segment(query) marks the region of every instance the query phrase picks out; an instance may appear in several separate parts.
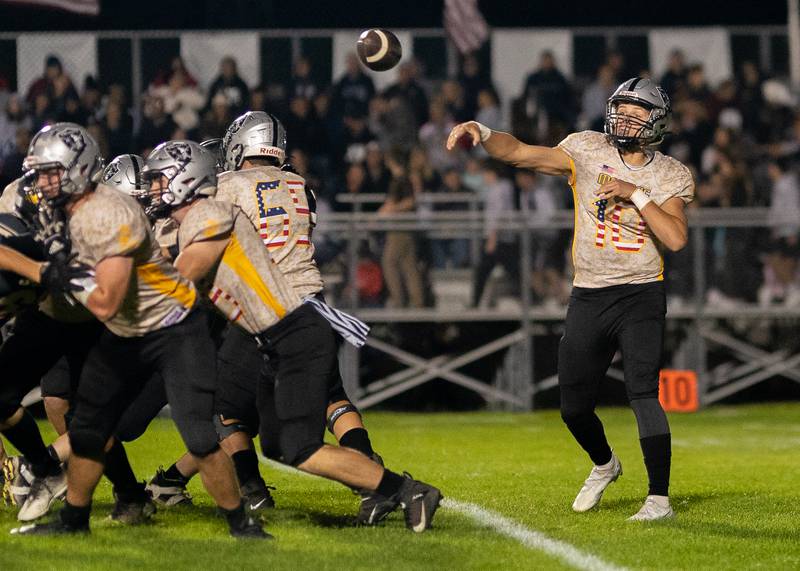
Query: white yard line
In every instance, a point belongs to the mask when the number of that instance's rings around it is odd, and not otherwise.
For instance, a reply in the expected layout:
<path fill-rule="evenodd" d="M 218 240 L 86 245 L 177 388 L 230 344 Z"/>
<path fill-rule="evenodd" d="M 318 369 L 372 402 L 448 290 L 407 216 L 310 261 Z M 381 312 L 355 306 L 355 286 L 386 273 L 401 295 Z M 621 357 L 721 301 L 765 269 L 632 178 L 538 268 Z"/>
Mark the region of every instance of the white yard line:
<path fill-rule="evenodd" d="M 551 538 L 540 532 L 525 526 L 496 512 L 484 508 L 475 504 L 444 498 L 442 506 L 461 513 L 469 517 L 480 525 L 489 527 L 498 533 L 515 540 L 527 547 L 547 554 L 577 569 L 588 571 L 624 571 L 625 568 L 608 562 L 592 554 L 581 550 L 566 542 Z"/>
<path fill-rule="evenodd" d="M 496 512 L 471 503 L 445 498 L 442 503 L 443 507 L 463 514 L 482 526 L 491 528 L 496 532 L 519 542 L 529 549 L 540 551 L 557 559 L 574 568 L 586 571 L 626 571 L 626 568 L 608 562 L 590 553 L 583 551 L 564 541 L 553 539 L 538 531 L 525 526 Z M 313 476 L 280 463 L 267 459 L 259 454 L 260 462 L 280 471 L 309 477 Z"/>

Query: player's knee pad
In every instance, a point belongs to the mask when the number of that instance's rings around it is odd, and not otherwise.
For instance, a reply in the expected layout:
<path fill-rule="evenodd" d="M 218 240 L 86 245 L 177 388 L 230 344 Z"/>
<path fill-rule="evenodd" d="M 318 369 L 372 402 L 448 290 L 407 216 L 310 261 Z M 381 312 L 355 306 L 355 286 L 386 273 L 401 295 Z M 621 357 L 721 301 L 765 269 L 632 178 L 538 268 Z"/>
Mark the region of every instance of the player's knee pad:
<path fill-rule="evenodd" d="M 360 415 L 360 411 L 352 403 L 348 402 L 348 403 L 338 407 L 328 416 L 327 421 L 327 428 L 329 432 L 334 433 L 334 426 L 338 419 L 344 415 L 348 413 L 355 413 Z"/>
<path fill-rule="evenodd" d="M 69 432 L 69 439 L 72 452 L 78 456 L 93 459 L 100 459 L 104 457 L 106 445 L 108 441 L 108 437 L 99 432 L 86 429 L 78 429 Z"/>
<path fill-rule="evenodd" d="M 640 439 L 669 433 L 670 429 L 666 415 L 658 399 L 651 397 L 652 398 L 635 399 L 630 401 L 630 405 L 635 415 L 639 432 Z"/>
<path fill-rule="evenodd" d="M 252 429 L 244 422 L 239 420 L 235 420 L 231 422 L 227 422 L 223 420 L 222 415 L 216 414 L 213 417 L 214 426 L 220 442 L 238 432 L 242 432 L 253 438 L 254 435 Z"/>

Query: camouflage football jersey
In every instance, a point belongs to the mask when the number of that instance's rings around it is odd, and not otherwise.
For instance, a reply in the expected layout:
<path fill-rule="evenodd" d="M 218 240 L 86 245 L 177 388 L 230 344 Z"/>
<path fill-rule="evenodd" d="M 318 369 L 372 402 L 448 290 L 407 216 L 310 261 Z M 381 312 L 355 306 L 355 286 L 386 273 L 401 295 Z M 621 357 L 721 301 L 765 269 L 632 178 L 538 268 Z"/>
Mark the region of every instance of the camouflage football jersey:
<path fill-rule="evenodd" d="M 181 223 L 178 234 L 178 241 L 181 251 L 191 244 L 196 242 L 229 236 L 229 242 L 214 272 L 199 284 L 200 289 L 226 318 L 251 334 L 258 334 L 270 327 L 301 304 L 300 297 L 270 257 L 258 235 L 240 208 L 230 203 L 209 199 L 202 199 L 192 206 Z"/>
<path fill-rule="evenodd" d="M 641 167 L 629 167 L 622 161 L 619 151 L 600 132 L 584 131 L 567 136 L 558 146 L 571 158 L 572 173 L 569 182 L 573 192 L 575 207 L 575 223 L 572 251 L 575 270 L 574 285 L 578 287 L 595 288 L 624 284 L 639 284 L 663 280 L 663 261 L 662 248 L 633 203 L 616 198 L 599 200 L 595 193 L 601 185 L 613 177 L 642 187 L 657 206 L 676 196 L 688 204 L 694 197 L 694 184 L 690 171 L 677 160 L 656 151 L 649 163 Z"/>
<path fill-rule="evenodd" d="M 0 213 L 14 213 L 16 210 L 16 202 L 17 190 L 20 180 L 19 178 L 10 183 L 5 187 L 1 196 L 0 197 Z"/>
<path fill-rule="evenodd" d="M 78 256 L 78 260 L 94 268 L 103 259 L 115 256 L 129 256 L 133 258 L 133 276 L 126 296 L 119 312 L 105 324 L 112 333 L 124 337 L 138 337 L 182 321 L 195 305 L 197 298 L 197 293 L 192 283 L 182 277 L 172 265 L 163 257 L 143 210 L 133 198 L 101 184 L 77 209 L 69 219 L 69 228 L 73 250 Z"/>
<path fill-rule="evenodd" d="M 75 323 L 85 322 L 95 318 L 86 308 L 79 304 L 75 303 L 69 303 L 63 295 L 56 296 L 48 295 L 39 304 L 39 309 L 47 316 L 62 322 Z M 18 213 L 18 187 L 21 179 L 17 179 L 6 186 L 0 199 L 0 213 Z"/>
<path fill-rule="evenodd" d="M 238 205 L 244 212 L 254 226 L 274 261 L 302 299 L 323 290 L 323 282 L 314 258 L 314 249 L 311 239 L 311 214 L 305 192 L 305 180 L 297 174 L 283 171 L 276 167 L 266 166 L 238 171 L 225 172 L 219 176 L 216 199 Z"/>

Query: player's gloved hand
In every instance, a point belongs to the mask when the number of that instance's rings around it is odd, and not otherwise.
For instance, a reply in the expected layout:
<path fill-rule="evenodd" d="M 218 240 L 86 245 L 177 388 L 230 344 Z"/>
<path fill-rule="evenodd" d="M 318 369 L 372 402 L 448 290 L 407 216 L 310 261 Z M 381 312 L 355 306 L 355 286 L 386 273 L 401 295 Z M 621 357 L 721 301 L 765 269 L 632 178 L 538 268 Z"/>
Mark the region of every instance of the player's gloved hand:
<path fill-rule="evenodd" d="M 68 257 L 55 257 L 50 259 L 41 266 L 40 284 L 53 294 L 72 294 L 80 292 L 90 291 L 96 287 L 94 280 L 94 273 L 88 265 L 78 262 L 75 255 Z"/>

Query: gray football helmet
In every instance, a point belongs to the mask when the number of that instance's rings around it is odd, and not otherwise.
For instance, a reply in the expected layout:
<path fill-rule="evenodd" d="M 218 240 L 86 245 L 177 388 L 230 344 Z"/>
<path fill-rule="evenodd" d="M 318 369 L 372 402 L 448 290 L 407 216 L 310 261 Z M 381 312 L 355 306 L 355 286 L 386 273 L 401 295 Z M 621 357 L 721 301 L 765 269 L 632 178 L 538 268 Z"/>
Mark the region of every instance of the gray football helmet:
<path fill-rule="evenodd" d="M 189 202 L 200 196 L 211 196 L 215 193 L 217 180 L 216 159 L 212 153 L 195 142 L 189 141 L 168 141 L 157 146 L 147 158 L 142 174 L 144 179 L 149 182 L 160 176 L 166 177 L 168 185 L 157 194 L 150 192 L 143 205 L 148 216 L 158 218 L 167 216 L 172 209 Z"/>
<path fill-rule="evenodd" d="M 43 127 L 33 138 L 23 163 L 23 170 L 36 172 L 53 168 L 63 168 L 65 172 L 61 179 L 58 199 L 85 192 L 91 184 L 98 182 L 103 168 L 103 163 L 98 144 L 85 128 L 73 123 L 58 123 Z"/>
<path fill-rule="evenodd" d="M 240 116 L 229 126 L 223 139 L 224 168 L 231 171 L 240 169 L 245 158 L 252 157 L 276 157 L 280 165 L 284 163 L 286 155 L 286 133 L 282 124 L 274 115 L 260 111 L 250 111 Z"/>
<path fill-rule="evenodd" d="M 608 99 L 606 107 L 606 114 L 604 126 L 604 132 L 610 142 L 619 148 L 641 148 L 657 146 L 662 142 L 666 134 L 671 112 L 671 107 L 669 98 L 665 91 L 651 79 L 636 77 L 623 82 Z M 650 111 L 649 119 L 645 121 L 629 115 L 619 113 L 618 108 L 621 103 L 628 103 L 638 105 Z"/>
<path fill-rule="evenodd" d="M 124 154 L 116 157 L 107 165 L 103 172 L 101 179 L 102 183 L 133 197 L 139 199 L 148 194 L 149 190 L 142 176 L 142 171 L 144 167 L 144 160 L 141 156 L 134 154 Z"/>
<path fill-rule="evenodd" d="M 217 164 L 217 173 L 224 172 L 224 162 L 225 160 L 223 150 L 223 138 L 211 138 L 201 142 L 200 146 L 209 150 L 215 157 Z"/>

